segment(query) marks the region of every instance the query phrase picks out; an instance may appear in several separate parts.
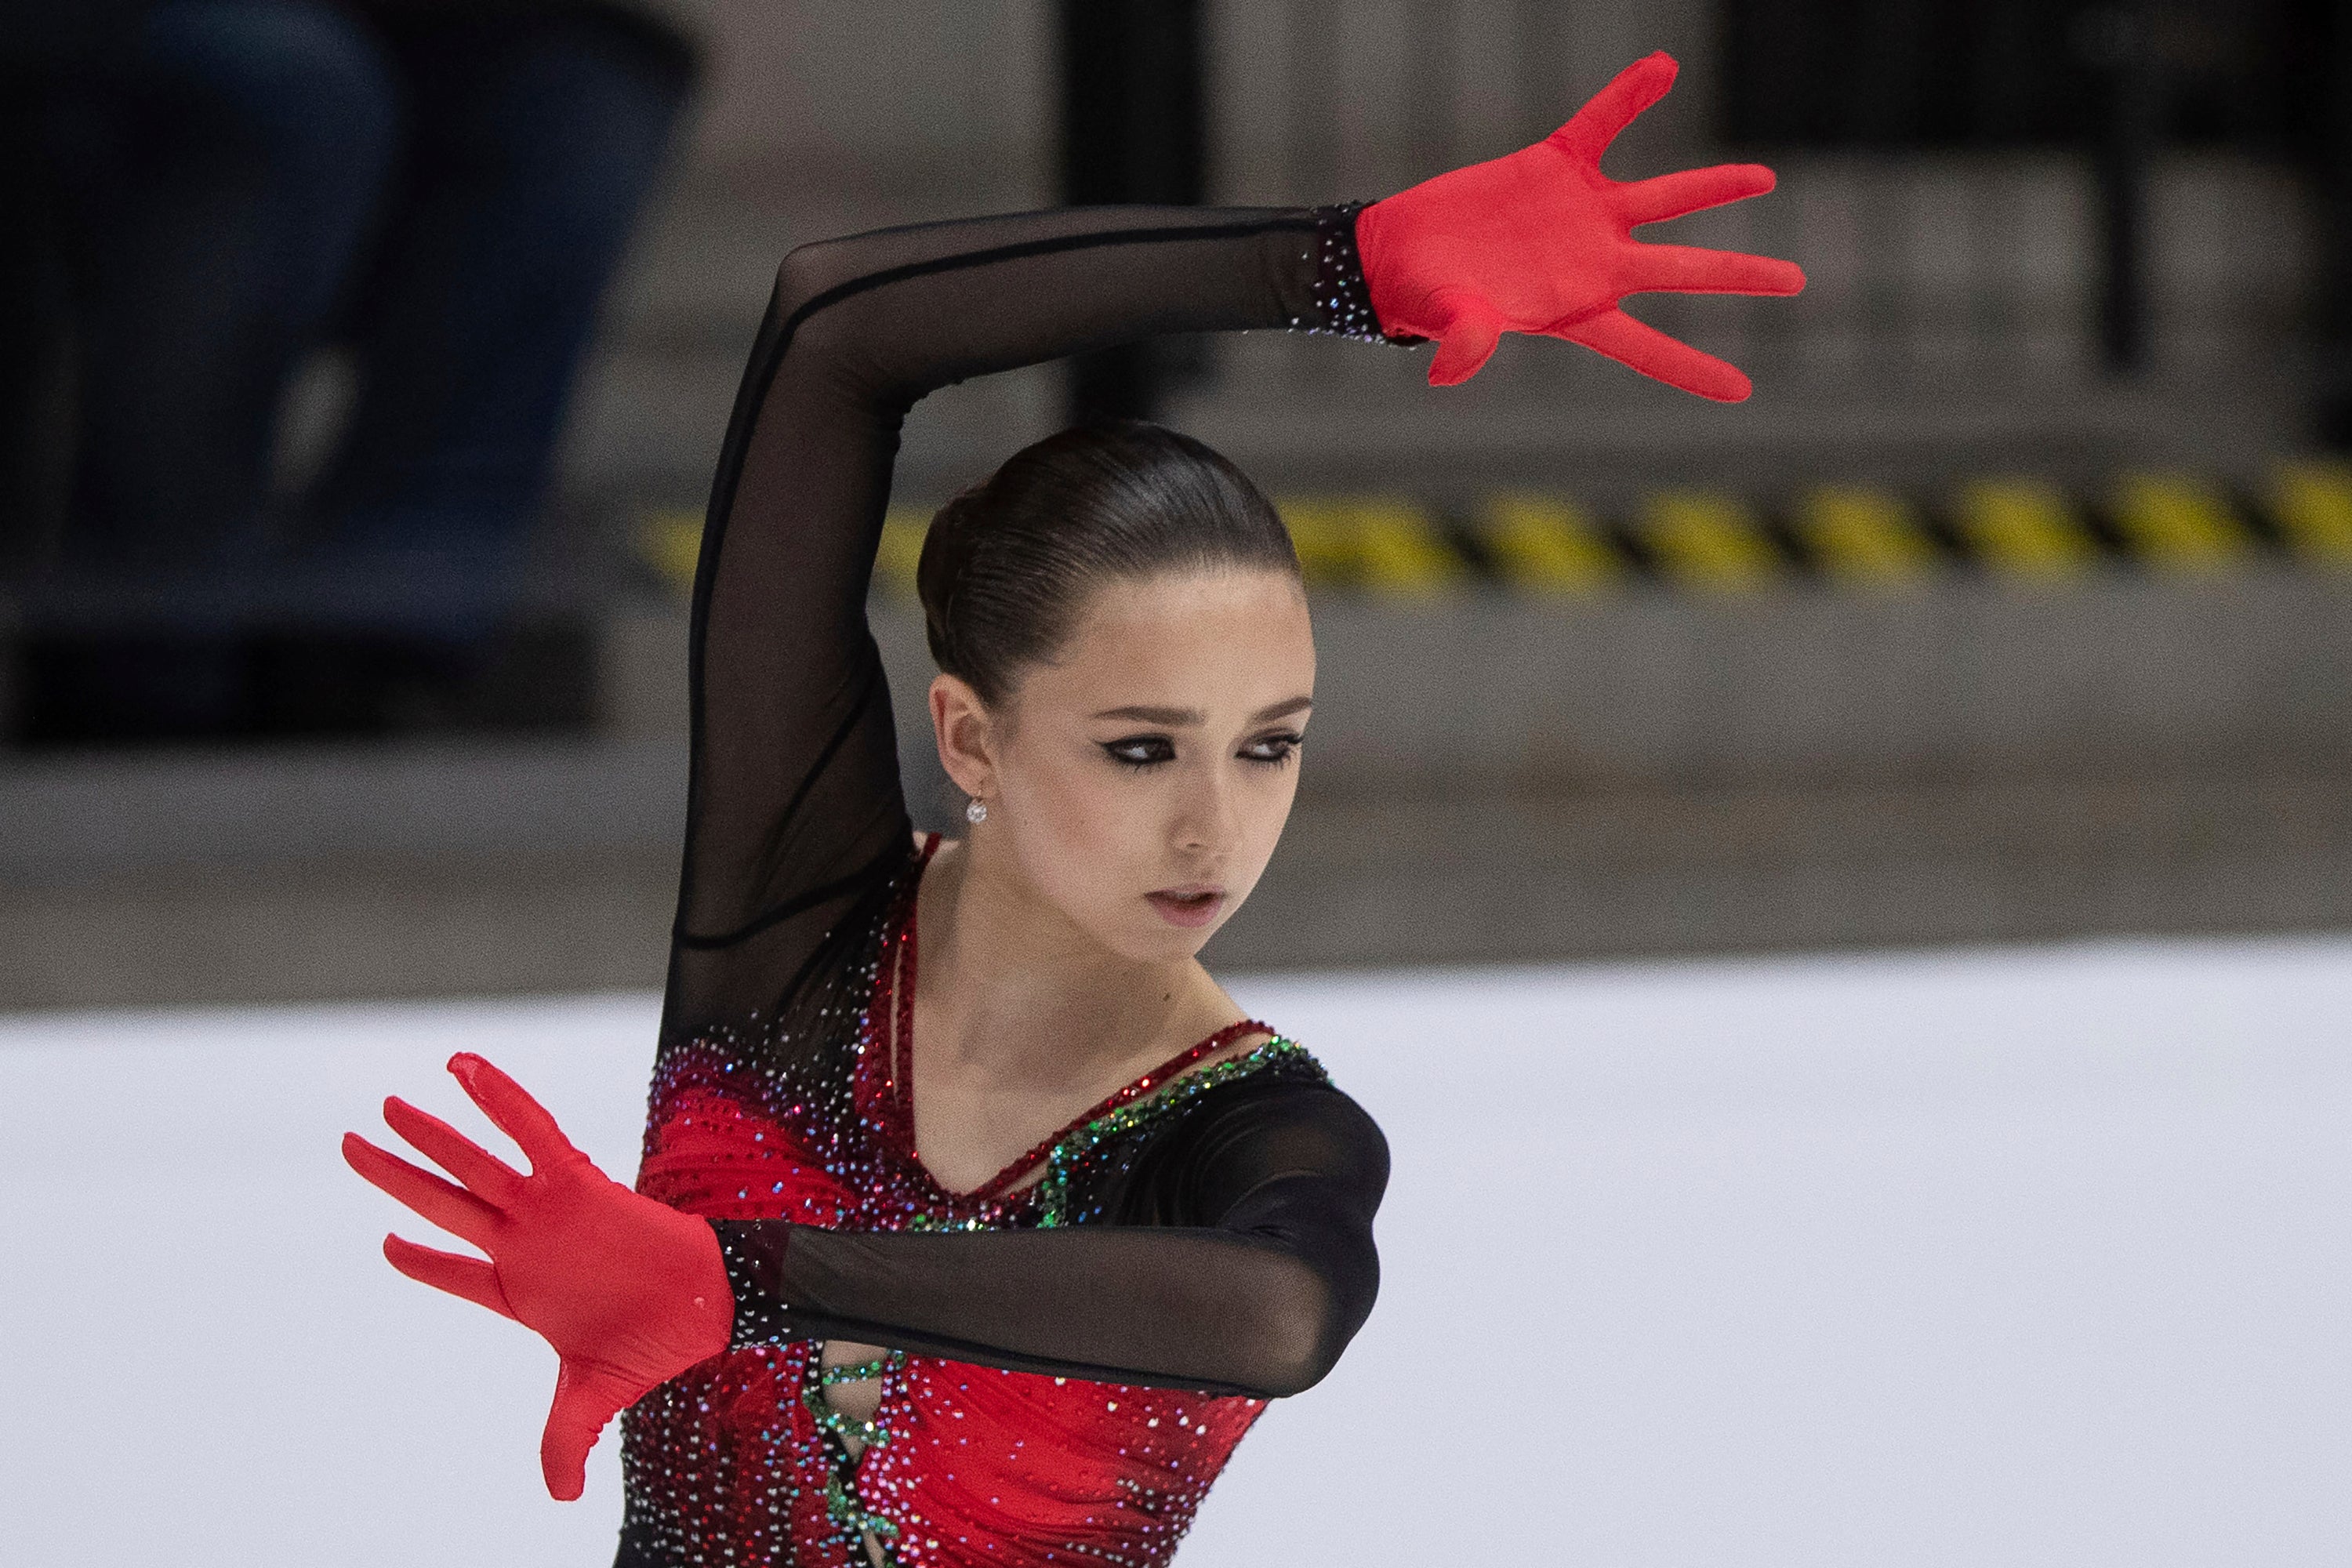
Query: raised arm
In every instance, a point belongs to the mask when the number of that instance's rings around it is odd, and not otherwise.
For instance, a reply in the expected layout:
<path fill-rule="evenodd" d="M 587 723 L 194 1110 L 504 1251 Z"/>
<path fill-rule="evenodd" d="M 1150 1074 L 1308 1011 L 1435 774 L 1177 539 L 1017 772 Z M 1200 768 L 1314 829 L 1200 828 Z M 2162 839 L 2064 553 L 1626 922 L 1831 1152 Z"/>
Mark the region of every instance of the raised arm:
<path fill-rule="evenodd" d="M 794 992 L 824 936 L 909 853 L 887 688 L 863 613 L 903 416 L 928 391 L 969 377 L 1158 334 L 1261 327 L 1439 342 L 1430 379 L 1450 384 L 1473 375 L 1507 330 L 1584 344 L 1658 379 L 1720 401 L 1748 396 L 1745 375 L 1626 315 L 1620 301 L 1640 291 L 1795 293 L 1803 278 L 1790 262 L 1633 240 L 1633 228 L 1769 190 L 1769 170 L 1732 164 L 1621 184 L 1601 174 L 1599 160 L 1614 135 L 1672 85 L 1675 65 L 1662 53 L 1634 63 L 1549 138 L 1511 155 L 1444 174 L 1365 209 L 1080 209 L 898 229 L 803 247 L 788 257 L 736 403 L 709 510 L 691 623 L 692 752 L 687 845 L 665 1016 L 666 1041 L 772 1011 Z"/>
<path fill-rule="evenodd" d="M 712 495 L 694 593 L 690 658 L 692 738 L 688 826 L 663 1032 L 667 1041 L 769 1012 L 792 991 L 825 934 L 905 857 L 909 841 L 887 689 L 864 609 L 902 418 L 922 395 L 960 379 L 1165 332 L 1285 327 L 1379 336 L 1353 247 L 1352 211 L 1096 208 L 896 229 L 798 248 L 786 260 L 736 404 Z"/>

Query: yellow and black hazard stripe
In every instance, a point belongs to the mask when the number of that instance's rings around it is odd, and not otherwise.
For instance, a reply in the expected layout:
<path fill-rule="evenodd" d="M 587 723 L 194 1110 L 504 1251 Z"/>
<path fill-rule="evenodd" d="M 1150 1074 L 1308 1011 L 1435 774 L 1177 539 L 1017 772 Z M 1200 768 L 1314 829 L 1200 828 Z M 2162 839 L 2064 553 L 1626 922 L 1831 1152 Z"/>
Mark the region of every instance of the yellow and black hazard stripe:
<path fill-rule="evenodd" d="M 2310 460 L 2282 464 L 2254 486 L 2233 486 L 2183 473 L 2127 472 L 2088 492 L 2027 477 L 1981 477 L 1927 497 L 1869 485 L 1815 485 L 1767 504 L 1728 490 L 1675 487 L 1653 492 L 1617 515 L 1604 515 L 1565 495 L 1503 490 L 1457 511 L 1389 494 L 1295 496 L 1278 501 L 1310 584 L 1405 601 L 1439 602 L 1481 583 L 1536 595 L 1585 596 L 1646 581 L 1704 595 L 1736 595 L 1803 580 L 1860 591 L 1897 591 L 1962 573 L 2029 586 L 2060 586 L 2114 570 L 2185 577 L 2219 575 L 2268 562 L 2352 575 L 2352 462 Z M 880 591 L 911 596 L 929 511 L 894 507 L 884 528 L 876 569 Z M 640 551 L 660 576 L 682 585 L 692 578 L 700 519 L 681 512 L 656 514 L 640 531 Z"/>
<path fill-rule="evenodd" d="M 1604 516 L 1563 495 L 1521 492 L 1496 493 L 1459 516 L 1395 499 L 1285 500 L 1310 583 L 1423 598 L 1479 580 L 1533 593 L 1584 595 L 1646 581 L 1696 593 L 1734 595 L 1806 579 L 1854 591 L 1902 590 L 1960 573 L 2025 585 L 2060 585 L 2114 570 L 2180 577 L 2220 574 L 2269 562 L 2352 574 L 2352 464 L 2313 461 L 2281 466 L 2258 486 L 2240 489 L 2182 474 L 2131 471 L 2086 494 L 2032 478 L 1985 477 L 1927 497 L 1872 485 L 1816 485 L 1766 504 L 1728 490 L 1680 488 L 1654 491 L 1617 516 Z"/>

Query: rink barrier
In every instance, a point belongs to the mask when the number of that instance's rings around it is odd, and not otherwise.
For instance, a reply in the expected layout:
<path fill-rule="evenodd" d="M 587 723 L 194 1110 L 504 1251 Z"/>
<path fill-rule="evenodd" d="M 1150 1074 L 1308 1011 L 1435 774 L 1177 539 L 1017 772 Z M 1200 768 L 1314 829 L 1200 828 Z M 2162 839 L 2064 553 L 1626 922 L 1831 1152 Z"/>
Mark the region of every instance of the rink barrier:
<path fill-rule="evenodd" d="M 2266 500 L 2288 547 L 2304 558 L 2344 570 L 2352 570 L 2352 466 L 2305 463 L 2286 465 L 2273 475 Z"/>
<path fill-rule="evenodd" d="M 1704 592 L 1740 594 L 1766 586 L 1783 573 L 1781 552 L 1765 531 L 1760 519 L 1745 500 L 1725 492 L 1681 489 L 1660 491 L 1643 498 L 1633 514 L 1633 540 L 1663 579 Z"/>
<path fill-rule="evenodd" d="M 1972 480 L 1960 487 L 1952 504 L 1953 540 L 1959 558 L 1975 562 L 1996 576 L 2033 584 L 2058 583 L 2088 574 L 2100 563 L 2101 543 L 2072 500 L 2055 486 L 2033 479 L 1993 479 Z"/>
<path fill-rule="evenodd" d="M 2083 491 L 2029 476 L 1981 476 L 1928 496 L 1867 485 L 1821 484 L 1766 500 L 1719 489 L 1664 487 L 1610 517 L 1572 497 L 1537 490 L 1498 490 L 1458 510 L 1436 507 L 1408 496 L 1378 493 L 1289 496 L 1277 500 L 1310 585 L 1407 603 L 1438 603 L 1480 584 L 1567 599 L 1612 593 L 1645 582 L 1696 595 L 1740 595 L 1788 583 L 1816 582 L 1844 592 L 1901 592 L 1963 574 L 2029 588 L 2054 589 L 2117 571 L 2182 579 L 2225 575 L 2268 563 L 2352 575 L 2352 463 L 2310 460 L 2284 463 L 2250 487 L 2174 471 L 2128 471 Z M 700 514 L 673 510 L 646 517 L 637 539 L 640 556 L 656 575 L 681 588 L 690 584 L 699 546 Z M 876 566 L 877 591 L 911 598 L 929 508 L 893 506 L 882 529 Z"/>
<path fill-rule="evenodd" d="M 1864 486 L 1817 486 L 1799 495 L 1792 508 L 1791 523 L 1801 548 L 1811 556 L 1826 579 L 1861 586 L 1912 584 L 1931 575 L 1939 566 L 1939 552 L 1916 507 L 1905 497 Z"/>
<path fill-rule="evenodd" d="M 1572 500 L 1554 496 L 1527 493 L 1506 493 L 1489 497 L 1475 521 L 1475 541 L 1496 576 L 1528 588 L 1554 593 L 1586 593 L 1613 585 L 1624 575 L 1626 564 L 1591 514 Z"/>

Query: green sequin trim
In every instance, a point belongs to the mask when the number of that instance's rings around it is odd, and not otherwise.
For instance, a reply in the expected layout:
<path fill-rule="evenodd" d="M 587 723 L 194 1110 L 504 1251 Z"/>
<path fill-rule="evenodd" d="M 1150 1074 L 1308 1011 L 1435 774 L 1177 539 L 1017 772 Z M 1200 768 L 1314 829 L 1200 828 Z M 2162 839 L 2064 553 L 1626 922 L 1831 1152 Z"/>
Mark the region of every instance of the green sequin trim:
<path fill-rule="evenodd" d="M 803 1401 L 817 1426 L 842 1440 L 845 1446 L 852 1438 L 866 1447 L 880 1447 L 887 1445 L 893 1435 L 889 1429 L 877 1422 L 858 1420 L 832 1408 L 825 1400 L 821 1387 L 803 1392 Z"/>
<path fill-rule="evenodd" d="M 845 1447 L 853 1439 L 868 1447 L 882 1447 L 891 1440 L 894 1433 L 877 1421 L 861 1421 L 833 1407 L 824 1392 L 831 1384 L 878 1377 L 903 1365 L 906 1352 L 894 1351 L 877 1360 L 835 1369 L 812 1369 L 814 1375 L 805 1381 L 802 1393 L 803 1404 L 819 1427 L 843 1442 Z"/>
<path fill-rule="evenodd" d="M 894 1350 L 875 1360 L 829 1369 L 821 1367 L 812 1353 L 802 1391 L 802 1402 L 817 1426 L 839 1443 L 839 1464 L 854 1468 L 848 1445 L 854 1438 L 868 1449 L 885 1447 L 894 1434 L 877 1421 L 859 1421 L 831 1407 L 824 1390 L 833 1384 L 884 1376 L 904 1366 L 907 1352 Z M 869 1532 L 879 1542 L 894 1542 L 901 1531 L 896 1522 L 866 1508 L 852 1479 L 838 1471 L 826 1479 L 824 1491 L 827 1513 L 857 1542 Z M 854 1560 L 864 1559 L 862 1544 L 854 1554 Z M 882 1554 L 886 1562 L 892 1561 L 886 1547 Z"/>
<path fill-rule="evenodd" d="M 900 1532 L 899 1527 L 887 1518 L 866 1510 L 853 1489 L 836 1477 L 829 1477 L 824 1488 L 828 1512 L 836 1522 L 854 1532 L 870 1531 L 884 1542 L 895 1540 Z"/>
<path fill-rule="evenodd" d="M 892 1351 L 878 1358 L 860 1363 L 820 1369 L 820 1384 L 824 1386 L 845 1383 L 871 1381 L 881 1377 L 903 1365 L 906 1356 L 905 1352 Z"/>
<path fill-rule="evenodd" d="M 1276 1035 L 1252 1051 L 1178 1078 L 1161 1092 L 1117 1109 L 1084 1125 L 1054 1147 L 1045 1159 L 1046 1172 L 1038 1184 L 1041 1228 L 1067 1225 L 1070 1183 L 1076 1164 L 1102 1144 L 1179 1110 L 1207 1091 L 1278 1064 L 1304 1062 L 1318 1081 L 1329 1081 L 1323 1068 L 1300 1044 Z"/>

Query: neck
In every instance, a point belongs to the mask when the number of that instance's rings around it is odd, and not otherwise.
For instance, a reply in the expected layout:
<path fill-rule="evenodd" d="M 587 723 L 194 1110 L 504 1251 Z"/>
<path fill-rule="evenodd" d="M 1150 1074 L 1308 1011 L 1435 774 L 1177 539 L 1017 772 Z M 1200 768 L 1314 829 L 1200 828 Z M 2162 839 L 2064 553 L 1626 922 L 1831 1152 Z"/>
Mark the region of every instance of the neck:
<path fill-rule="evenodd" d="M 1182 1014 L 1201 1008 L 1206 976 L 1194 959 L 1136 960 L 1113 952 L 1081 931 L 1021 875 L 1006 853 L 985 836 L 942 850 L 923 879 L 919 900 L 919 1020 L 916 1030 L 926 1052 L 1012 1080 L 1060 1083 L 1095 1065 L 1124 1061 L 1166 1036 Z"/>

